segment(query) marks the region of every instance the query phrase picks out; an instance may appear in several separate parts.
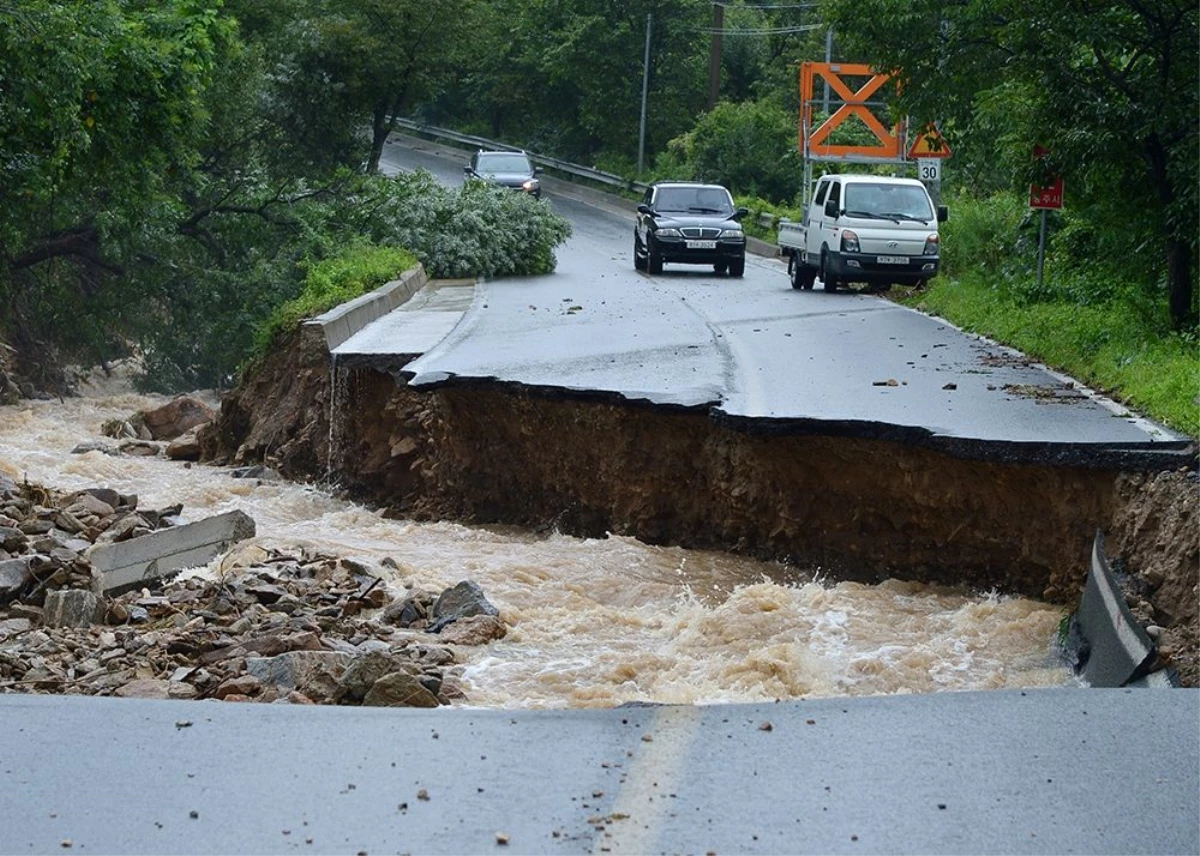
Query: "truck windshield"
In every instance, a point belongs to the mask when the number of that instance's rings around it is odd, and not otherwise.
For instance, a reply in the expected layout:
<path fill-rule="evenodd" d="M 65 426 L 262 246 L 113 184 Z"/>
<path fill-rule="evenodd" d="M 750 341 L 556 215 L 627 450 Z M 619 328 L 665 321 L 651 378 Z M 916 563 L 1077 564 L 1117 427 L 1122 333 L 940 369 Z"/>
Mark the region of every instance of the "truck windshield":
<path fill-rule="evenodd" d="M 911 185 L 860 183 L 848 183 L 845 189 L 845 211 L 851 215 L 890 219 L 927 221 L 934 218 L 928 197 L 923 188 Z"/>

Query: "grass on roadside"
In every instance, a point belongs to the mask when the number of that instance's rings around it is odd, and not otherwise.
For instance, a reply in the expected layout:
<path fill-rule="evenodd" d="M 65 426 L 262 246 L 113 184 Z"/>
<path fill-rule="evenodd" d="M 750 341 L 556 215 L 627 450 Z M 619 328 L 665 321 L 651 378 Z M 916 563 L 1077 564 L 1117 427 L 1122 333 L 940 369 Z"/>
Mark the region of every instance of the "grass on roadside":
<path fill-rule="evenodd" d="M 339 255 L 313 263 L 308 268 L 300 295 L 278 307 L 257 331 L 254 350 L 248 362 L 253 363 L 267 353 L 276 338 L 294 331 L 304 319 L 311 318 L 384 285 L 415 265 L 418 261 L 413 254 L 400 248 L 379 246 L 362 243 L 352 243 Z"/>
<path fill-rule="evenodd" d="M 1018 303 L 1008 292 L 994 288 L 985 273 L 968 272 L 955 279 L 942 278 L 923 291 L 896 292 L 896 298 L 907 305 L 944 318 L 962 328 L 1016 348 L 1054 368 L 1064 372 L 1145 415 L 1194 438 L 1200 435 L 1200 350 L 1195 332 L 1164 334 L 1150 327 L 1142 315 L 1126 303 L 1114 301 L 1092 305 L 1063 302 Z"/>

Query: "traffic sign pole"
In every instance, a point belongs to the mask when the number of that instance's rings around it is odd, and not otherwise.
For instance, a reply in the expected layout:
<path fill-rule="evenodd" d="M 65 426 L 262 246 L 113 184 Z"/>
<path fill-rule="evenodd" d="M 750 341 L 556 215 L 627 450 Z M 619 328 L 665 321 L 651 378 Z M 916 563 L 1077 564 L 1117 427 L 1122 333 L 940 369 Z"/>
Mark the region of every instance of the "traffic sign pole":
<path fill-rule="evenodd" d="M 1044 265 L 1048 210 L 1053 209 L 1057 210 L 1063 208 L 1064 182 L 1061 176 L 1051 175 L 1047 184 L 1030 186 L 1030 208 L 1040 209 L 1041 215 L 1040 220 L 1038 258 L 1038 274 L 1037 279 L 1039 292 L 1043 285 L 1044 279 Z M 1049 149 L 1034 145 L 1034 160 L 1047 158 L 1050 153 Z"/>
<path fill-rule="evenodd" d="M 1037 277 L 1038 289 L 1040 294 L 1043 285 L 1044 275 L 1045 243 L 1046 243 L 1048 208 L 1041 208 L 1039 239 L 1038 256 Z"/>

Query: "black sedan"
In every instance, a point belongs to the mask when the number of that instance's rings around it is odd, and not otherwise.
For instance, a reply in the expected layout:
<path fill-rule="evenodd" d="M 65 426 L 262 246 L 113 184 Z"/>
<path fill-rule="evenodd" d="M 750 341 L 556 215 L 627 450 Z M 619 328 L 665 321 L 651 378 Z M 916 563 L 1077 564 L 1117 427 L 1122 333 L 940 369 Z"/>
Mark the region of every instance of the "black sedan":
<path fill-rule="evenodd" d="M 715 272 L 741 278 L 744 272 L 746 244 L 745 235 L 739 220 L 748 213 L 746 208 L 735 208 L 729 191 L 724 186 L 694 182 L 659 182 L 649 186 L 638 209 L 634 240 L 634 266 L 638 270 L 660 275 L 665 262 L 711 265 Z"/>

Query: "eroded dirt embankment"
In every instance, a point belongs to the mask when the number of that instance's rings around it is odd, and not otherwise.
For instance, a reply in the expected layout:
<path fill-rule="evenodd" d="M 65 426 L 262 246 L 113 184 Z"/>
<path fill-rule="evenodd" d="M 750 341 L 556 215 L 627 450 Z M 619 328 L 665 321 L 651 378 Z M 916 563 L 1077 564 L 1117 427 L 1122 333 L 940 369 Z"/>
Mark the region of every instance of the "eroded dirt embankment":
<path fill-rule="evenodd" d="M 223 402 L 220 419 L 202 438 L 206 461 L 269 464 L 291 478 L 334 482 L 355 498 L 416 519 L 444 518 L 476 523 L 501 522 L 591 536 L 620 532 L 653 543 L 721 549 L 819 567 L 833 577 L 868 581 L 892 577 L 993 588 L 1072 605 L 1085 580 L 1095 529 L 1107 531 L 1109 553 L 1141 579 L 1132 595 L 1139 618 L 1168 628 L 1161 641 L 1191 685 L 1195 685 L 1197 563 L 1195 482 L 1187 474 L 1123 474 L 1114 470 L 968 460 L 900 443 L 827 436 L 757 436 L 718 423 L 705 414 L 547 396 L 512 387 L 450 387 L 428 392 L 414 391 L 384 372 L 361 369 L 331 371 L 323 343 L 309 333 L 279 352 Z"/>

